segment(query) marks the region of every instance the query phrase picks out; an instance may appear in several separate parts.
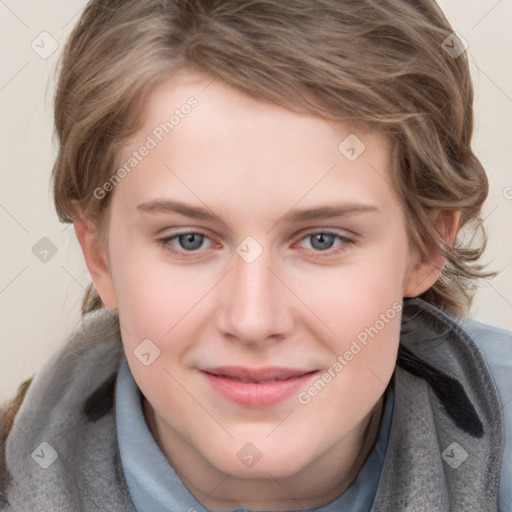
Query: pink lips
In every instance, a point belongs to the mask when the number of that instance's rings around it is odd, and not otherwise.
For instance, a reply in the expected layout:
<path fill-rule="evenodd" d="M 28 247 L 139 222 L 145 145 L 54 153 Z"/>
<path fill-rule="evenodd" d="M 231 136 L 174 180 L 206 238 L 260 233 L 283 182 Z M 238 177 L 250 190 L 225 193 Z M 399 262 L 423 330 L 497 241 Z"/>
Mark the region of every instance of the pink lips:
<path fill-rule="evenodd" d="M 252 407 L 264 407 L 274 405 L 281 402 L 298 391 L 315 372 L 314 371 L 277 367 L 268 367 L 256 369 L 241 367 L 231 366 L 227 367 L 206 368 L 201 370 L 212 387 L 223 396 L 241 405 Z"/>

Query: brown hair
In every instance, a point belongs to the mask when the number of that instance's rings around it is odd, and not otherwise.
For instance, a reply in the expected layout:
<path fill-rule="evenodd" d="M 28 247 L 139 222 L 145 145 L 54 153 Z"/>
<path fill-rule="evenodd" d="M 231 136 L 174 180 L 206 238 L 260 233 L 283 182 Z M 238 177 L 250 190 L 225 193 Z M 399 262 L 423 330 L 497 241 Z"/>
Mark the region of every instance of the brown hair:
<path fill-rule="evenodd" d="M 425 258 L 435 247 L 448 258 L 439 280 L 421 297 L 456 316 L 464 316 L 472 302 L 476 278 L 493 276 L 478 261 L 485 247 L 486 239 L 480 213 L 489 188 L 484 169 L 470 148 L 473 128 L 473 91 L 466 53 L 457 56 L 445 50 L 454 46 L 453 30 L 434 0 L 162 0 L 92 0 L 87 6 L 63 50 L 55 106 L 55 124 L 60 148 L 52 174 L 56 209 L 61 222 L 73 222 L 74 205 L 104 233 L 110 195 L 98 200 L 93 192 L 114 174 L 120 146 L 138 128 L 145 97 L 156 84 L 184 68 L 205 72 L 262 101 L 270 101 L 285 107 L 339 121 L 361 121 L 390 136 L 394 144 L 394 185 L 405 209 L 410 247 Z M 464 243 L 459 236 L 449 248 L 436 231 L 430 213 L 439 208 L 462 211 L 459 227 L 483 234 L 480 244 Z M 82 315 L 102 307 L 102 301 L 91 283 L 83 300 Z"/>

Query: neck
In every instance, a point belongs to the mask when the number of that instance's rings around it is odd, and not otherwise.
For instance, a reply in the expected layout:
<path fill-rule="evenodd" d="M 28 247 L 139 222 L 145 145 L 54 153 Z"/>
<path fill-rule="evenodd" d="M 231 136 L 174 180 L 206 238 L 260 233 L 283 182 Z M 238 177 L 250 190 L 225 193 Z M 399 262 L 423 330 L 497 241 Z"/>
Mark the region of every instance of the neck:
<path fill-rule="evenodd" d="M 298 472 L 290 476 L 277 479 L 270 474 L 268 478 L 246 479 L 223 473 L 208 462 L 192 447 L 188 446 L 185 440 L 174 433 L 169 436 L 159 427 L 152 408 L 143 397 L 143 407 L 147 423 L 156 441 L 180 478 L 191 493 L 204 507 L 218 511 L 225 511 L 241 508 L 278 511 L 315 508 L 331 502 L 347 490 L 356 478 L 368 457 L 377 439 L 382 416 L 384 400 L 382 396 L 372 410 L 357 427 L 326 453 Z"/>

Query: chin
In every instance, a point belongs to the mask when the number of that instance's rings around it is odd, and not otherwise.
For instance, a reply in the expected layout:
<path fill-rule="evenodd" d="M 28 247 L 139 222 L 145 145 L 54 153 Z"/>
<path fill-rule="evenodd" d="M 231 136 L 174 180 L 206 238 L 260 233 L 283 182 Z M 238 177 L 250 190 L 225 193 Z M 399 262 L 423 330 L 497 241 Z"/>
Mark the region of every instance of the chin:
<path fill-rule="evenodd" d="M 212 465 L 222 472 L 237 478 L 248 479 L 263 479 L 276 478 L 281 479 L 293 476 L 306 468 L 311 461 L 306 459 L 305 454 L 297 449 L 297 445 L 288 447 L 276 446 L 268 442 L 263 442 L 242 441 L 238 438 L 232 446 L 219 452 L 205 454 Z M 226 458 L 227 453 L 235 455 Z"/>

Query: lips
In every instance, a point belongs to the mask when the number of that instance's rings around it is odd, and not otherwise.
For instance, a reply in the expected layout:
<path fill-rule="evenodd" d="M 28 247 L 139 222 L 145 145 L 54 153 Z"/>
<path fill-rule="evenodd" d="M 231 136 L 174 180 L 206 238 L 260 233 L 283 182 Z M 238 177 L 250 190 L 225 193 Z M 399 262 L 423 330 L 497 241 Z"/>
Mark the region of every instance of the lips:
<path fill-rule="evenodd" d="M 242 367 L 218 367 L 220 368 L 204 369 L 203 371 L 215 376 L 229 378 L 242 382 L 255 383 L 261 383 L 281 381 L 299 377 L 311 372 L 310 370 L 293 369 L 278 367 L 269 367 L 257 369 L 253 369 Z"/>
<path fill-rule="evenodd" d="M 315 370 L 299 369 L 280 367 L 251 368 L 234 366 L 224 367 L 207 368 L 200 370 L 213 389 L 226 398 L 238 404 L 250 407 L 265 407 L 277 404 L 288 398 L 305 386 L 307 380 L 313 375 L 317 373 Z"/>

